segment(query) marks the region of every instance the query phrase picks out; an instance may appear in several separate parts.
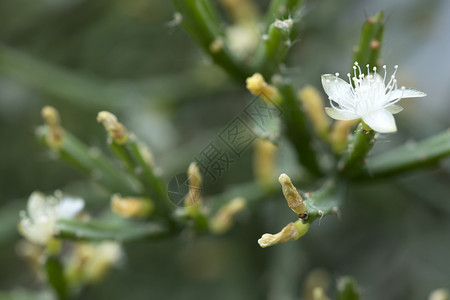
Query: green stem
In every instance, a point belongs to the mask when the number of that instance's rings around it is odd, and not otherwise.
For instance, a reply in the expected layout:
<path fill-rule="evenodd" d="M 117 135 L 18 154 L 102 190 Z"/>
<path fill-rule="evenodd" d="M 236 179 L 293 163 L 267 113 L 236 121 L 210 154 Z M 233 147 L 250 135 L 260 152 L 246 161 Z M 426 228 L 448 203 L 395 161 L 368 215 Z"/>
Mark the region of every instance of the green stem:
<path fill-rule="evenodd" d="M 67 219 L 57 221 L 57 226 L 58 238 L 77 240 L 98 241 L 109 240 L 113 240 L 121 242 L 128 242 L 146 239 L 154 239 L 164 237 L 170 233 L 166 228 L 159 224 L 155 223 L 144 223 L 146 224 L 129 222 L 125 223 L 112 223 L 97 221 L 83 221 Z"/>
<path fill-rule="evenodd" d="M 343 277 L 338 280 L 337 287 L 337 299 L 340 300 L 358 300 L 360 299 L 359 292 L 354 279 L 350 277 Z"/>
<path fill-rule="evenodd" d="M 342 154 L 341 159 L 338 165 L 339 171 L 347 177 L 352 178 L 363 170 L 366 164 L 365 160 L 368 153 L 372 148 L 374 143 L 375 132 L 372 130 L 368 130 L 364 129 L 362 121 L 357 127 L 354 132 L 353 136 L 349 142 L 346 151 Z"/>
<path fill-rule="evenodd" d="M 124 145 L 121 145 L 113 141 L 111 145 L 113 152 L 120 160 L 124 162 L 127 170 L 131 175 L 138 179 L 144 189 L 150 198 L 154 200 L 155 206 L 155 213 L 167 216 L 173 211 L 174 207 L 173 203 L 169 199 L 166 187 L 163 181 L 160 177 L 155 175 L 153 168 L 150 164 L 144 157 L 140 144 L 134 136 L 130 136 Z"/>
<path fill-rule="evenodd" d="M 114 81 L 75 72 L 45 62 L 22 51 L 0 44 L 0 74 L 17 82 L 47 95 L 51 95 L 55 99 L 90 108 L 104 109 L 111 106 L 120 107 L 128 104 L 122 99 L 129 99 L 132 94 L 133 101 L 148 102 L 149 98 L 167 105 L 168 101 L 173 102 L 198 97 L 200 91 L 209 93 L 222 86 L 223 79 L 220 73 L 214 74 L 215 82 L 211 81 L 208 76 L 198 76 L 199 70 L 195 68 L 169 75 L 159 74 L 154 78 L 134 79 L 129 81 L 122 79 Z M 207 73 L 214 72 L 209 68 Z"/>
<path fill-rule="evenodd" d="M 441 159 L 450 156 L 450 129 L 414 144 L 405 144 L 394 149 L 371 158 L 368 162 L 368 171 L 362 174 L 358 179 L 379 179 L 397 175 L 412 170 L 433 165 L 437 163 Z"/>
<path fill-rule="evenodd" d="M 133 188 L 134 184 L 127 175 L 126 176 L 107 159 L 100 153 L 95 152 L 67 131 L 65 131 L 63 143 L 61 149 L 53 149 L 51 150 L 56 151 L 61 159 L 76 169 L 101 185 L 111 192 L 116 193 L 135 194 L 137 191 Z M 43 126 L 36 130 L 39 138 L 45 145 L 45 137 L 48 129 L 47 126 Z"/>
<path fill-rule="evenodd" d="M 172 0 L 173 5 L 177 12 L 181 14 L 182 18 L 181 24 L 196 42 L 209 54 L 216 64 L 220 66 L 231 76 L 240 81 L 244 80 L 252 73 L 246 65 L 239 59 L 235 56 L 227 46 L 224 38 L 225 34 L 222 28 L 222 23 L 216 10 L 209 0 Z M 213 43 L 220 43 L 219 47 L 212 47 Z"/>
<path fill-rule="evenodd" d="M 299 7 L 301 7 L 304 1 L 305 0 L 272 0 L 269 8 L 266 15 L 265 22 L 267 28 L 276 20 L 282 20 L 286 19 L 290 17 L 292 18 L 296 17 L 296 13 Z"/>
<path fill-rule="evenodd" d="M 61 263 L 57 257 L 51 255 L 47 255 L 45 263 L 45 269 L 48 283 L 53 287 L 57 295 L 59 300 L 63 300 L 68 298 L 68 292 L 67 283 L 64 274 L 63 267 Z"/>
<path fill-rule="evenodd" d="M 362 66 L 368 64 L 372 67 L 377 66 L 377 62 L 381 48 L 382 41 L 384 29 L 383 14 L 382 10 L 375 15 L 367 19 L 363 25 L 358 47 L 354 55 L 354 61 L 356 61 Z M 353 74 L 353 69 L 350 73 Z"/>
<path fill-rule="evenodd" d="M 322 172 L 321 171 L 317 160 L 316 153 L 312 144 L 313 141 L 309 130 L 306 116 L 299 106 L 301 105 L 296 96 L 292 85 L 285 83 L 278 83 L 277 87 L 280 93 L 282 100 L 280 106 L 282 113 L 281 117 L 285 125 L 288 137 L 295 149 L 300 163 L 314 176 L 320 176 Z"/>
<path fill-rule="evenodd" d="M 312 195 L 303 201 L 307 208 L 308 217 L 304 222 L 312 224 L 316 219 L 324 217 L 328 215 L 335 215 L 339 213 L 339 207 L 342 198 L 342 194 L 345 189 L 346 184 L 343 181 L 339 182 L 333 179 L 326 182 L 320 189 L 310 194 Z"/>
<path fill-rule="evenodd" d="M 267 38 L 262 40 L 255 56 L 255 69 L 265 77 L 265 78 L 270 79 L 272 75 L 279 71 L 279 67 L 285 58 L 291 45 L 290 37 L 294 20 L 290 18 L 290 21 L 280 22 L 282 21 L 276 21 L 270 25 Z"/>

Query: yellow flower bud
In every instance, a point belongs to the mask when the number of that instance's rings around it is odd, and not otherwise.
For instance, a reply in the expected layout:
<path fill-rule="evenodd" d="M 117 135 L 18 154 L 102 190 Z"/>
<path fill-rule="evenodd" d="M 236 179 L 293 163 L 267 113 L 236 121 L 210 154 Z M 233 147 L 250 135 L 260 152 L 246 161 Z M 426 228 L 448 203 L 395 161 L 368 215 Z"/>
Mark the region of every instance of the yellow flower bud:
<path fill-rule="evenodd" d="M 312 86 L 307 86 L 298 92 L 298 96 L 300 100 L 303 105 L 304 110 L 311 120 L 314 130 L 317 134 L 319 136 L 325 139 L 327 137 L 330 124 L 329 119 L 325 113 L 323 99 L 321 95 L 317 89 Z"/>
<path fill-rule="evenodd" d="M 256 73 L 250 77 L 246 81 L 246 87 L 253 95 L 258 96 L 268 103 L 279 103 L 281 99 L 277 89 L 273 86 L 268 84 L 260 73 Z"/>
<path fill-rule="evenodd" d="M 255 146 L 254 163 L 253 161 L 254 172 L 255 176 L 261 185 L 266 188 L 270 189 L 274 184 L 275 161 L 277 148 L 271 141 L 262 139 L 257 139 Z"/>
<path fill-rule="evenodd" d="M 360 120 L 339 120 L 335 122 L 330 135 L 329 137 L 329 141 L 333 149 L 336 153 L 338 153 L 344 150 L 347 144 L 349 132 L 351 128 L 355 126 L 359 121 Z"/>
<path fill-rule="evenodd" d="M 429 295 L 428 300 L 450 300 L 450 295 L 448 290 L 442 288 L 440 289 L 435 290 Z"/>
<path fill-rule="evenodd" d="M 278 244 L 293 240 L 296 240 L 305 234 L 309 229 L 309 223 L 304 224 L 301 219 L 294 223 L 290 223 L 283 228 L 279 233 L 273 235 L 265 233 L 258 241 L 260 247 L 264 248 Z"/>
<path fill-rule="evenodd" d="M 244 198 L 238 197 L 231 200 L 228 204 L 221 208 L 215 216 L 211 219 L 210 224 L 210 230 L 214 233 L 219 234 L 223 233 L 227 231 L 232 227 L 233 223 L 233 219 L 235 215 L 244 210 L 246 206 L 246 202 Z"/>
<path fill-rule="evenodd" d="M 127 197 L 122 197 L 118 194 L 114 194 L 111 199 L 111 209 L 116 213 L 121 216 L 128 218 L 141 218 L 149 215 L 153 211 L 154 207 L 153 203 L 149 199 L 145 198 Z"/>
<path fill-rule="evenodd" d="M 321 287 L 315 287 L 312 292 L 313 296 L 313 300 L 328 300 L 331 299 L 327 297 L 323 288 Z"/>
<path fill-rule="evenodd" d="M 220 0 L 219 2 L 227 11 L 235 23 L 242 23 L 255 22 L 257 18 L 259 13 L 257 7 L 253 1 L 249 0 Z"/>
<path fill-rule="evenodd" d="M 127 139 L 127 133 L 125 128 L 119 121 L 118 123 L 117 117 L 113 114 L 109 112 L 105 111 L 102 111 L 98 113 L 97 117 L 97 121 L 102 123 L 111 138 L 118 144 L 122 145 L 126 143 Z"/>
<path fill-rule="evenodd" d="M 288 205 L 291 209 L 293 211 L 301 218 L 307 218 L 307 209 L 304 203 L 302 198 L 295 187 L 293 185 L 289 176 L 283 173 L 279 177 L 279 181 L 282 186 L 282 190 L 285 197 L 287 201 Z"/>
<path fill-rule="evenodd" d="M 50 106 L 46 106 L 41 109 L 41 114 L 45 122 L 48 127 L 48 131 L 46 135 L 46 142 L 49 147 L 53 149 L 60 149 L 63 144 L 64 134 L 64 130 L 60 124 L 60 119 L 58 111 L 54 108 Z"/>

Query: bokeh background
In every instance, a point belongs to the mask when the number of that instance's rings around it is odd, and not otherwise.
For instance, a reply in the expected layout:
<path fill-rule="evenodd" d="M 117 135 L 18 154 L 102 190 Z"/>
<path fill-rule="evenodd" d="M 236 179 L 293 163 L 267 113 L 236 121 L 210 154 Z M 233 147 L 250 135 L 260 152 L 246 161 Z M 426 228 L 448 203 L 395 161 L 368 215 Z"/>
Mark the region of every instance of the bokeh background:
<path fill-rule="evenodd" d="M 108 110 L 116 114 L 125 125 L 149 144 L 167 180 L 186 169 L 190 162 L 252 99 L 243 82 L 234 82 L 208 59 L 183 30 L 172 22 L 174 12 L 169 0 L 0 0 L 0 259 L 0 289 L 2 297 L 14 290 L 17 300 L 22 289 L 40 290 L 40 286 L 24 262 L 16 254 L 18 214 L 30 193 L 36 189 L 50 194 L 57 189 L 85 197 L 90 212 L 95 213 L 108 205 L 109 198 L 68 167 L 54 160 L 34 136 L 35 128 L 42 123 L 39 110 L 45 105 L 53 105 L 61 112 L 63 126 L 90 145 L 107 151 L 104 129 L 94 120 L 98 111 Z M 299 241 L 267 249 L 258 248 L 257 240 L 263 232 L 275 232 L 292 219 L 280 193 L 241 215 L 233 229 L 224 236 L 180 237 L 151 242 L 138 242 L 125 246 L 128 259 L 99 285 L 88 288 L 81 294 L 82 299 L 297 299 L 305 291 L 308 274 L 320 268 L 330 284 L 330 294 L 337 278 L 344 275 L 354 276 L 360 285 L 364 299 L 425 299 L 432 289 L 450 286 L 450 164 L 448 159 L 435 168 L 413 173 L 387 181 L 354 186 L 349 190 L 343 206 L 341 219 L 330 217 L 314 224 L 308 234 Z M 381 136 L 374 153 L 383 151 L 404 142 L 421 139 L 447 129 L 450 124 L 450 77 L 448 57 L 450 50 L 450 2 L 443 0 L 307 1 L 298 25 L 299 35 L 283 72 L 300 88 L 308 83 L 320 89 L 320 73 L 345 73 L 351 64 L 352 48 L 357 42 L 364 18 L 383 9 L 387 18 L 381 57 L 388 66 L 399 65 L 398 82 L 425 92 L 429 97 L 409 100 L 404 111 L 397 116 L 399 133 Z M 252 152 L 248 151 L 216 184 L 205 188 L 206 195 L 223 192 L 234 185 L 251 181 Z M 282 141 L 278 170 L 294 172 L 289 145 Z M 255 1 L 263 13 L 268 1 Z"/>

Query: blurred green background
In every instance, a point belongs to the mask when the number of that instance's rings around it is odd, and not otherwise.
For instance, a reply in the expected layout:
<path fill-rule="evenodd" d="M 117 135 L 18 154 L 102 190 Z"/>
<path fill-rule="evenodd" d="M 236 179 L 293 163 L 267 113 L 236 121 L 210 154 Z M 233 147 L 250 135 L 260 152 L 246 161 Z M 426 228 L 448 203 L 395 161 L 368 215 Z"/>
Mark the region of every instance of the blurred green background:
<path fill-rule="evenodd" d="M 44 105 L 53 105 L 60 111 L 64 127 L 92 146 L 106 151 L 104 129 L 94 120 L 98 111 L 108 110 L 116 114 L 125 125 L 149 144 L 167 180 L 186 169 L 190 162 L 252 99 L 243 82 L 234 82 L 213 65 L 181 28 L 173 25 L 173 8 L 168 0 L 0 0 L 0 267 L 0 291 L 27 289 L 39 290 L 39 284 L 16 253 L 18 212 L 24 208 L 27 197 L 36 189 L 51 194 L 56 188 L 85 197 L 90 213 L 108 205 L 109 198 L 68 167 L 54 160 L 34 136 L 34 130 L 41 123 L 40 110 Z M 354 275 L 362 289 L 363 299 L 424 299 L 433 289 L 450 286 L 450 164 L 448 159 L 437 168 L 409 174 L 389 181 L 352 186 L 343 206 L 341 220 L 331 217 L 315 224 L 301 240 L 266 249 L 260 249 L 256 241 L 264 232 L 275 232 L 292 220 L 281 193 L 240 216 L 232 231 L 221 237 L 183 235 L 165 240 L 126 244 L 127 259 L 119 269 L 112 272 L 101 285 L 88 288 L 80 295 L 84 299 L 299 299 L 310 271 L 319 268 L 326 271 L 332 284 L 342 275 Z M 381 136 L 373 152 L 381 152 L 403 142 L 424 138 L 447 129 L 450 124 L 450 76 L 448 58 L 450 51 L 450 2 L 443 0 L 401 0 L 391 1 L 326 0 L 307 2 L 302 14 L 298 39 L 290 53 L 284 74 L 294 80 L 297 89 L 309 83 L 320 89 L 320 73 L 345 73 L 351 63 L 351 54 L 365 16 L 383 10 L 388 17 L 381 57 L 388 66 L 399 65 L 398 83 L 426 92 L 427 98 L 408 100 L 405 111 L 397 117 L 399 133 Z M 250 150 L 216 184 L 205 187 L 207 194 L 219 193 L 234 185 L 252 181 Z M 278 170 L 294 172 L 288 143 L 282 141 Z M 257 1 L 258 6 L 264 13 L 268 1 Z"/>

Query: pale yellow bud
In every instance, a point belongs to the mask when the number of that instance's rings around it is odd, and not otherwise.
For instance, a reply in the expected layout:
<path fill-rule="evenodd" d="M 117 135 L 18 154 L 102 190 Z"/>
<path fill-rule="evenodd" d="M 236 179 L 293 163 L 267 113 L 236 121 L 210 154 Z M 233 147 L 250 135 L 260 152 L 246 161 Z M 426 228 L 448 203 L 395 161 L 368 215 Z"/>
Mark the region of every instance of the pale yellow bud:
<path fill-rule="evenodd" d="M 54 108 L 50 106 L 46 106 L 41 109 L 41 114 L 45 122 L 48 127 L 48 131 L 46 135 L 46 142 L 49 147 L 55 149 L 60 149 L 63 144 L 64 135 L 64 131 L 60 124 L 60 119 L 58 111 Z"/>
<path fill-rule="evenodd" d="M 199 169 L 196 163 L 192 162 L 188 168 L 187 175 L 188 175 L 189 189 L 188 193 L 185 198 L 185 210 L 188 215 L 192 217 L 198 215 L 201 204 L 201 197 L 202 177 L 200 173 Z"/>
<path fill-rule="evenodd" d="M 329 289 L 331 281 L 330 276 L 325 270 L 319 269 L 315 269 L 310 271 L 304 281 L 304 289 L 302 294 L 302 299 L 309 300 L 313 300 L 317 298 L 320 299 L 325 296 L 325 299 L 329 299 L 326 296 L 326 291 Z"/>
<path fill-rule="evenodd" d="M 108 242 L 92 243 L 79 243 L 75 245 L 75 248 L 67 263 L 66 270 L 66 277 L 71 285 L 75 286 L 86 283 L 93 284 L 97 283 L 106 276 L 110 269 L 115 265 L 119 263 L 123 256 L 122 246 L 116 242 L 106 241 Z"/>
<path fill-rule="evenodd" d="M 279 233 L 273 235 L 265 233 L 258 241 L 260 247 L 264 248 L 278 244 L 293 240 L 296 240 L 302 236 L 308 231 L 309 227 L 309 223 L 304 224 L 301 219 L 294 223 L 290 223 L 283 228 Z"/>
<path fill-rule="evenodd" d="M 328 116 L 325 113 L 322 96 L 318 90 L 312 86 L 307 86 L 298 92 L 298 96 L 303 105 L 304 110 L 309 117 L 312 123 L 314 130 L 317 134 L 319 136 L 325 139 L 328 134 L 330 123 Z"/>
<path fill-rule="evenodd" d="M 231 200 L 228 204 L 221 208 L 218 212 L 212 219 L 210 222 L 210 230 L 214 233 L 219 234 L 223 233 L 227 231 L 231 228 L 233 224 L 233 220 L 234 216 L 246 208 L 246 199 L 239 197 Z"/>
<path fill-rule="evenodd" d="M 126 143 L 127 139 L 127 133 L 125 128 L 119 121 L 118 123 L 117 117 L 113 114 L 109 112 L 105 111 L 102 111 L 98 113 L 97 117 L 97 121 L 102 123 L 111 138 L 118 144 L 122 145 Z"/>
<path fill-rule="evenodd" d="M 148 216 L 153 210 L 154 206 L 150 199 L 145 198 L 131 197 L 122 197 L 118 194 L 114 194 L 111 199 L 111 209 L 116 213 L 121 216 L 128 218 L 140 218 Z"/>
<path fill-rule="evenodd" d="M 154 158 L 153 154 L 147 146 L 139 143 L 138 148 L 139 146 L 139 150 L 142 156 L 142 157 L 147 164 L 151 166 L 154 166 Z"/>
<path fill-rule="evenodd" d="M 329 137 L 329 141 L 333 149 L 336 153 L 338 153 L 344 150 L 347 144 L 350 129 L 356 125 L 359 121 L 358 119 L 354 120 L 339 120 L 334 123 L 331 133 Z"/>
<path fill-rule="evenodd" d="M 288 205 L 291 209 L 293 211 L 301 218 L 307 218 L 307 209 L 300 194 L 299 194 L 297 190 L 292 183 L 290 177 L 286 174 L 282 173 L 279 177 L 279 182 L 282 186 L 282 190 L 285 197 L 287 201 Z"/>
<path fill-rule="evenodd" d="M 429 295 L 428 300 L 450 300 L 450 294 L 448 290 L 442 288 L 440 289 L 435 290 Z"/>
<path fill-rule="evenodd" d="M 277 148 L 271 141 L 262 139 L 257 139 L 255 146 L 254 160 L 253 164 L 255 176 L 259 182 L 262 186 L 269 189 L 273 186 L 275 182 L 274 178 L 275 166 L 275 161 Z"/>
<path fill-rule="evenodd" d="M 260 97 L 264 100 L 269 103 L 279 103 L 281 98 L 280 97 L 277 88 L 269 84 L 264 80 L 263 76 L 259 73 L 255 73 L 255 74 L 247 78 L 246 83 L 247 88 L 252 94 Z"/>
<path fill-rule="evenodd" d="M 251 21 L 255 22 L 259 13 L 257 7 L 254 2 L 255 1 L 249 0 L 220 0 L 219 2 L 228 12 L 233 21 L 237 23 L 246 23 Z"/>
<path fill-rule="evenodd" d="M 321 287 L 315 287 L 312 292 L 313 296 L 312 300 L 328 300 L 331 299 L 327 297 L 323 288 Z"/>

